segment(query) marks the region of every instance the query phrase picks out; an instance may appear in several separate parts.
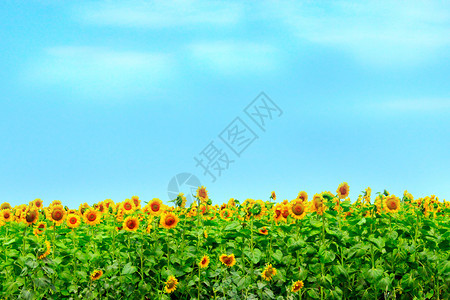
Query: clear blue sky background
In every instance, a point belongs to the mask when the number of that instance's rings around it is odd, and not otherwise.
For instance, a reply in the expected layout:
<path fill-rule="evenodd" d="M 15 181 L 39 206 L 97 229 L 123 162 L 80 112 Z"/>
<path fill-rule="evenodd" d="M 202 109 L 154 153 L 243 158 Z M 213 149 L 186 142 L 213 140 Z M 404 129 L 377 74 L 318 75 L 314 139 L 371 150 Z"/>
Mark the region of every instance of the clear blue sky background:
<path fill-rule="evenodd" d="M 369 185 L 374 192 L 386 189 L 400 196 L 406 188 L 416 197 L 434 194 L 450 201 L 450 4 L 444 1 L 366 2 L 359 4 L 332 2 L 263 1 L 243 3 L 235 1 L 122 1 L 75 2 L 71 1 L 0 1 L 0 201 L 21 204 L 40 197 L 46 206 L 56 198 L 72 208 L 85 201 L 91 204 L 109 198 L 117 202 L 138 194 L 143 201 L 156 197 L 168 201 L 167 186 L 172 177 L 181 172 L 194 173 L 208 190 L 215 203 L 222 203 L 231 197 L 267 199 L 273 189 L 281 200 L 294 198 L 301 189 L 311 194 L 326 191 L 334 192 L 341 182 L 348 181 L 352 200 Z M 236 161 L 213 183 L 196 165 L 194 159 L 212 140 Z M 238 115 L 253 129 L 259 138 L 237 158 L 217 136 Z M 247 119 L 243 110 L 263 90 L 284 112 L 272 120 L 264 133 Z"/>

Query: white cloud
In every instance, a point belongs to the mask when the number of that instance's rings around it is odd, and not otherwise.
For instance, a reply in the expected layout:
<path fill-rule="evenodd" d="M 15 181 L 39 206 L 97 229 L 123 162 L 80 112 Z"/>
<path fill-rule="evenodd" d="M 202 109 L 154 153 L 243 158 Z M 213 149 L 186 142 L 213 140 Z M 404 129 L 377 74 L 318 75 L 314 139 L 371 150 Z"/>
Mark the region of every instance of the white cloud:
<path fill-rule="evenodd" d="M 282 21 L 299 38 L 313 43 L 336 48 L 349 53 L 364 64 L 382 67 L 415 64 L 432 59 L 442 49 L 450 46 L 450 12 L 449 7 L 435 5 L 431 2 L 414 2 L 372 1 L 361 3 L 354 3 L 342 1 L 328 2 L 325 6 L 317 2 L 311 2 L 303 3 L 287 1 L 275 6 L 272 2 L 267 2 Z"/>
<path fill-rule="evenodd" d="M 271 71 L 277 67 L 279 58 L 276 48 L 268 44 L 232 41 L 217 41 L 213 42 L 203 42 L 193 43 L 188 46 L 189 51 L 196 68 L 206 67 L 208 69 L 227 75 L 232 75 L 246 73 L 254 73 Z"/>
<path fill-rule="evenodd" d="M 89 24 L 130 27 L 159 28 L 179 26 L 200 25 L 231 25 L 236 23 L 243 17 L 243 9 L 242 5 L 235 3 L 212 1 L 195 1 L 191 0 L 163 1 L 159 0 L 157 1 L 128 1 L 124 2 L 116 1 L 106 2 L 86 5 L 79 9 L 77 13 L 78 17 L 83 21 Z"/>
<path fill-rule="evenodd" d="M 156 88 L 173 74 L 173 60 L 170 54 L 160 53 L 125 51 L 119 51 L 97 47 L 61 46 L 47 48 L 44 52 L 31 66 L 26 73 L 26 80 L 38 86 L 52 86 L 64 88 L 69 88 L 74 92 L 92 96 L 107 95 L 119 96 Z"/>

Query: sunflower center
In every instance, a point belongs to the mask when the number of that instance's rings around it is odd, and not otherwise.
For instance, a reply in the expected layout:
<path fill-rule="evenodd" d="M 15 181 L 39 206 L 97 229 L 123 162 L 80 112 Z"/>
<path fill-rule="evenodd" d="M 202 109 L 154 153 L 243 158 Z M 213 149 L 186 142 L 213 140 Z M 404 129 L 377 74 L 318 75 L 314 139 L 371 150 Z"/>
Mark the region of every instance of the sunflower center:
<path fill-rule="evenodd" d="M 96 218 L 96 214 L 94 213 L 92 213 L 88 215 L 88 220 L 91 221 L 95 221 Z"/>
<path fill-rule="evenodd" d="M 131 204 L 127 203 L 124 205 L 125 210 L 126 209 L 127 210 L 131 210 Z"/>
<path fill-rule="evenodd" d="M 390 201 L 389 202 L 388 200 L 387 205 L 390 210 L 394 210 L 397 209 L 397 203 L 393 200 Z"/>
<path fill-rule="evenodd" d="M 341 186 L 343 187 L 339 187 L 341 188 L 339 189 L 341 194 L 344 195 L 347 193 L 347 190 L 345 186 Z"/>
<path fill-rule="evenodd" d="M 199 192 L 199 197 L 202 198 L 206 198 L 207 195 L 205 190 L 203 189 L 202 188 Z"/>
<path fill-rule="evenodd" d="M 172 289 L 175 285 L 175 281 L 171 280 L 170 279 L 167 283 L 167 287 L 168 289 Z"/>
<path fill-rule="evenodd" d="M 77 223 L 77 219 L 73 217 L 72 219 L 71 217 L 69 221 L 71 225 L 72 223 L 72 225 Z"/>
<path fill-rule="evenodd" d="M 284 218 L 287 218 L 289 216 L 289 212 L 286 208 L 283 212 L 283 214 L 282 214 Z"/>
<path fill-rule="evenodd" d="M 155 212 L 159 210 L 159 204 L 155 204 L 157 203 L 151 205 L 152 212 L 153 211 Z"/>
<path fill-rule="evenodd" d="M 134 229 L 136 226 L 136 222 L 133 220 L 129 220 L 127 223 L 127 227 L 130 229 Z"/>
<path fill-rule="evenodd" d="M 52 217 L 55 221 L 60 221 L 63 217 L 63 213 L 59 210 L 55 210 L 54 212 L 53 210 Z"/>
<path fill-rule="evenodd" d="M 175 219 L 172 217 L 168 217 L 166 220 L 166 225 L 170 226 L 174 224 L 175 223 Z"/>
<path fill-rule="evenodd" d="M 297 204 L 293 206 L 292 209 L 294 214 L 296 215 L 300 215 L 304 212 L 304 208 L 303 205 L 299 204 Z"/>

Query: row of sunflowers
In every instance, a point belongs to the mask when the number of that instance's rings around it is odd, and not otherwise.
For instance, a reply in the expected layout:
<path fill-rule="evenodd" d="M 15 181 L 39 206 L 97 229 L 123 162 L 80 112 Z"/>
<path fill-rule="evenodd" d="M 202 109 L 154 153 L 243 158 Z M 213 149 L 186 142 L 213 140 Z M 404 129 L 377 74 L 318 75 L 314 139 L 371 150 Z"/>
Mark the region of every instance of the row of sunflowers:
<path fill-rule="evenodd" d="M 439 199 L 434 195 L 415 199 L 408 191 L 400 198 L 385 191 L 374 196 L 368 187 L 353 204 L 348 197 L 350 188 L 344 181 L 337 189 L 335 194 L 328 191 L 310 196 L 302 190 L 295 199 L 278 202 L 274 191 L 265 201 L 250 199 L 241 202 L 233 198 L 221 205 L 213 205 L 205 187 L 199 187 L 195 196 L 196 201 L 187 207 L 185 195 L 181 194 L 167 205 L 157 198 L 143 204 L 137 195 L 118 203 L 108 199 L 92 205 L 81 204 L 78 209 L 70 209 L 56 199 L 46 207 L 41 199 L 13 207 L 7 202 L 0 205 L 0 297 L 7 299 L 292 299 L 447 299 L 450 295 L 450 203 Z"/>

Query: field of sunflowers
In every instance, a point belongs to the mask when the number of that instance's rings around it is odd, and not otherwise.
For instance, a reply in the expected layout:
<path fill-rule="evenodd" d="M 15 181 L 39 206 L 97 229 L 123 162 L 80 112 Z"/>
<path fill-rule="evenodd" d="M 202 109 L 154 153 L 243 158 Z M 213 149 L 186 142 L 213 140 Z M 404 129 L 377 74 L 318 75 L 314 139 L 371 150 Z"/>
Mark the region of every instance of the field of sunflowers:
<path fill-rule="evenodd" d="M 77 209 L 70 209 L 56 199 L 46 207 L 40 198 L 29 203 L 13 207 L 7 202 L 0 205 L 0 299 L 450 299 L 450 203 L 440 200 L 433 195 L 416 199 L 406 191 L 401 198 L 385 192 L 374 194 L 369 187 L 352 203 L 348 197 L 350 187 L 344 182 L 337 188 L 336 193 L 324 192 L 311 196 L 302 190 L 294 200 L 277 201 L 275 192 L 269 193 L 266 200 L 247 199 L 243 201 L 232 199 L 221 205 L 213 205 L 205 187 L 198 187 L 195 203 L 186 208 L 186 198 L 182 193 L 167 206 L 157 198 L 145 202 L 134 196 L 119 203 L 108 199 L 93 205 L 83 204 Z"/>

